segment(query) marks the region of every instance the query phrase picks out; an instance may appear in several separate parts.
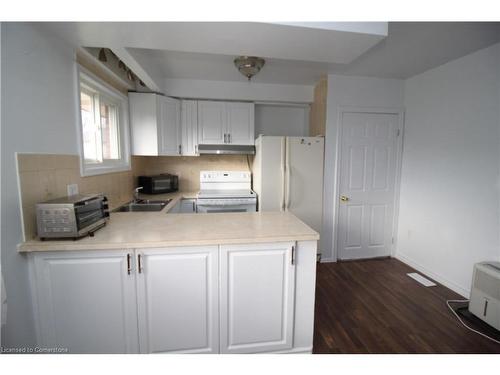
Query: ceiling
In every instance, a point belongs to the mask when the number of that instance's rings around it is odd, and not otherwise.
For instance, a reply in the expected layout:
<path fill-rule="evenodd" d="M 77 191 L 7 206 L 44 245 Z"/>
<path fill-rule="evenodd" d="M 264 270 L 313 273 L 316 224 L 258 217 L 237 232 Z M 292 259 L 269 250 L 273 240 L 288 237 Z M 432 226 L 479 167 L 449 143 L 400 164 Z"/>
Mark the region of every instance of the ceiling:
<path fill-rule="evenodd" d="M 370 76 L 389 78 L 407 78 L 500 41 L 500 23 L 459 22 L 443 22 L 337 23 L 333 22 L 273 24 L 269 23 L 201 22 L 163 22 L 159 23 L 51 23 L 43 25 L 75 45 L 116 48 L 124 50 L 156 79 L 175 78 L 232 81 L 246 81 L 233 65 L 234 56 L 243 54 L 260 56 L 266 58 L 266 64 L 260 73 L 253 78 L 253 82 L 312 85 L 324 74 L 336 74 Z"/>
<path fill-rule="evenodd" d="M 236 69 L 233 62 L 235 55 L 225 55 L 153 50 L 149 49 L 128 49 L 132 54 L 145 65 L 159 67 L 161 76 L 170 78 L 233 81 L 245 82 L 246 78 Z M 328 68 L 328 63 L 318 63 L 266 58 L 265 65 L 257 75 L 252 78 L 252 82 L 286 84 L 302 84 L 309 85 L 317 81 Z"/>
<path fill-rule="evenodd" d="M 234 55 L 252 55 L 282 59 L 321 62 L 349 63 L 387 36 L 387 22 L 368 22 L 338 23 L 333 22 L 285 24 L 246 22 L 101 22 L 62 22 L 47 25 L 64 37 L 89 47 L 107 46 L 111 47 L 142 48 L 188 52 Z"/>

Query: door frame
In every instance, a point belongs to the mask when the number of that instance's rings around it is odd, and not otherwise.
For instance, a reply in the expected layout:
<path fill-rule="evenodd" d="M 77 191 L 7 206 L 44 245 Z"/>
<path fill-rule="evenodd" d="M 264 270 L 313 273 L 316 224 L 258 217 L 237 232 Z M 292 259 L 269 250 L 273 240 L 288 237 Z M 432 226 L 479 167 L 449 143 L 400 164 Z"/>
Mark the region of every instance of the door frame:
<path fill-rule="evenodd" d="M 335 182 L 334 180 L 333 215 L 334 215 L 332 236 L 333 240 L 333 261 L 339 261 L 339 243 L 338 236 L 339 214 L 340 208 L 339 204 L 340 178 L 342 162 L 342 141 L 343 115 L 347 113 L 362 113 L 385 114 L 398 115 L 398 123 L 399 135 L 396 139 L 396 156 L 393 207 L 392 240 L 390 254 L 391 258 L 395 256 L 395 252 L 397 245 L 397 236 L 399 212 L 400 192 L 403 148 L 404 130 L 404 108 L 398 107 L 380 107 L 358 106 L 338 106 L 337 130 L 335 174 L 334 173 Z"/>

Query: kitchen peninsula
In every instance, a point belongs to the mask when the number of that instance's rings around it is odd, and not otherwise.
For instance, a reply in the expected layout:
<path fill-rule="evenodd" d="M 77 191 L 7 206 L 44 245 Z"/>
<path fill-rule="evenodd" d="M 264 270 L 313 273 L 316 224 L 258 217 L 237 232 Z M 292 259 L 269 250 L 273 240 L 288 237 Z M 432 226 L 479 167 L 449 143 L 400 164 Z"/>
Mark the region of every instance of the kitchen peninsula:
<path fill-rule="evenodd" d="M 96 232 L 95 236 L 73 241 L 28 241 L 19 245 L 18 251 L 27 254 L 30 260 L 38 344 L 45 347 L 64 347 L 73 353 L 215 353 L 312 352 L 316 256 L 318 234 L 289 212 L 194 214 L 165 214 L 182 198 L 190 198 L 189 194 L 175 193 L 171 202 L 160 212 L 143 212 L 113 213 L 106 227 Z"/>

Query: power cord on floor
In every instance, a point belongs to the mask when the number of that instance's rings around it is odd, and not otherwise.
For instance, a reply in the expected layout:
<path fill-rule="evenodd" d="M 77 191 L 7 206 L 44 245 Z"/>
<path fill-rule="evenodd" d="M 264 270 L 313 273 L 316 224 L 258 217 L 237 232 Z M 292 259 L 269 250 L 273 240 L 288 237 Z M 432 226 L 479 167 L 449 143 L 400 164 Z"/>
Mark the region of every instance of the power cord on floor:
<path fill-rule="evenodd" d="M 500 341 L 499 341 L 480 332 L 468 326 L 460 317 L 451 306 L 450 302 L 456 303 L 463 302 L 470 302 L 470 300 L 447 300 L 446 303 L 448 307 L 456 317 L 461 323 L 462 325 L 471 331 L 484 337 L 500 345 Z"/>

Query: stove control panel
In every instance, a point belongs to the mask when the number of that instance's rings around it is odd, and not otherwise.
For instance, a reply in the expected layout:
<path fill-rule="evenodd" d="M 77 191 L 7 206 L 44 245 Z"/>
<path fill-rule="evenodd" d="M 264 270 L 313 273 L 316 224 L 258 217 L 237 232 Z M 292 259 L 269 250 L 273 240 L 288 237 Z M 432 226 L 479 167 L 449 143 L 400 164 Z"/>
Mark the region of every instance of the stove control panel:
<path fill-rule="evenodd" d="M 247 171 L 200 171 L 200 182 L 219 183 L 242 183 L 251 181 L 251 173 Z"/>

